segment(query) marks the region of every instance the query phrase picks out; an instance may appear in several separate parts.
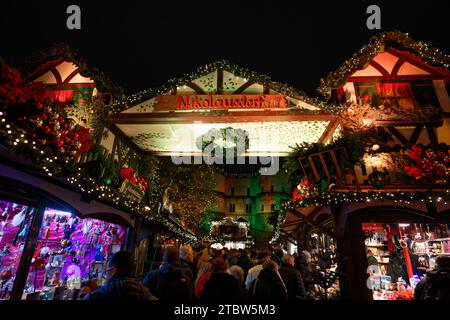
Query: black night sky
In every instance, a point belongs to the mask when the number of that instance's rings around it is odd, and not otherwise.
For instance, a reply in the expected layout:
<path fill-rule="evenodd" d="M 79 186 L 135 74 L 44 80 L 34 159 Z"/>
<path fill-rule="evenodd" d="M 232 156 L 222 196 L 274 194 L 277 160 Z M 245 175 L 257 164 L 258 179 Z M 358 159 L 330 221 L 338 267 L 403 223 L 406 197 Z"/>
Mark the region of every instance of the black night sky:
<path fill-rule="evenodd" d="M 380 31 L 366 29 L 366 7 L 371 4 L 379 4 L 382 14 L 382 31 L 397 29 L 410 34 L 414 39 L 424 41 L 448 54 L 450 50 L 448 35 L 450 30 L 448 0 L 434 0 L 415 2 L 402 0 L 390 1 L 254 1 L 157 1 L 74 1 L 2 1 L 0 13 L 0 55 L 12 64 L 37 51 L 48 48 L 54 42 L 66 42 L 91 65 L 99 68 L 125 89 L 128 94 L 161 84 L 170 78 L 177 76 L 220 58 L 225 58 L 250 69 L 270 75 L 273 80 L 289 83 L 313 95 L 321 77 L 334 70 Z M 82 12 L 82 29 L 70 31 L 66 27 L 66 7 L 71 4 L 79 4 Z"/>

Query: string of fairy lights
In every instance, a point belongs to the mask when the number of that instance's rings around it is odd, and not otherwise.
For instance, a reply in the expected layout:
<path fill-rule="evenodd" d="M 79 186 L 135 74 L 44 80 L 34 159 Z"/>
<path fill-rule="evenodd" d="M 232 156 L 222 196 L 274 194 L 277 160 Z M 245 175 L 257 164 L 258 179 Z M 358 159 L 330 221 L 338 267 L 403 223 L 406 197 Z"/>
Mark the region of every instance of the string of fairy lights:
<path fill-rule="evenodd" d="M 121 194 L 119 190 L 106 185 L 101 185 L 97 183 L 95 179 L 83 175 L 79 166 L 76 166 L 76 172 L 65 177 L 68 183 L 78 189 L 81 193 L 90 195 L 91 197 L 111 203 L 118 207 L 139 215 L 143 215 L 149 221 L 161 224 L 171 231 L 190 241 L 197 241 L 196 237 L 185 230 L 176 226 L 167 220 L 164 216 L 159 213 L 154 213 L 149 206 L 150 204 L 143 201 L 139 202 L 134 201 Z M 26 132 L 17 128 L 13 124 L 6 122 L 6 111 L 0 111 L 0 133 L 6 134 L 4 141 L 10 142 L 12 149 L 20 150 L 25 152 L 27 156 L 35 155 L 39 163 L 35 163 L 41 171 L 51 177 L 60 175 L 60 169 L 68 164 L 70 160 L 47 153 L 48 151 L 40 147 L 37 143 L 27 136 Z"/>
<path fill-rule="evenodd" d="M 312 197 L 299 201 L 289 200 L 282 204 L 276 227 L 271 242 L 274 243 L 278 241 L 281 233 L 281 230 L 285 220 L 287 212 L 292 209 L 309 207 L 313 206 L 318 207 L 326 207 L 335 204 L 375 203 L 379 203 L 385 201 L 391 201 L 397 204 L 409 205 L 413 203 L 430 204 L 440 204 L 447 205 L 450 201 L 450 189 L 431 191 L 426 191 L 404 192 L 398 189 L 394 192 L 377 191 L 361 192 L 324 192 Z"/>
<path fill-rule="evenodd" d="M 425 61 L 433 65 L 438 65 L 448 69 L 450 65 L 450 55 L 443 54 L 440 49 L 430 47 L 428 44 L 416 41 L 411 38 L 408 33 L 403 33 L 399 31 L 392 31 L 390 32 L 385 32 L 378 36 L 372 37 L 369 43 L 363 47 L 349 59 L 343 63 L 341 67 L 335 71 L 328 74 L 326 78 L 320 80 L 320 84 L 318 90 L 321 95 L 328 98 L 331 92 L 331 89 L 343 85 L 347 78 L 349 76 L 356 71 L 365 67 L 370 60 L 378 54 L 386 49 L 386 45 L 391 41 L 404 48 L 413 51 Z"/>
<path fill-rule="evenodd" d="M 315 97 L 312 97 L 288 84 L 274 81 L 267 75 L 258 73 L 237 65 L 228 61 L 223 59 L 200 67 L 193 72 L 184 74 L 180 77 L 171 79 L 161 86 L 156 88 L 152 88 L 127 96 L 125 96 L 109 105 L 105 107 L 107 111 L 112 114 L 117 113 L 125 109 L 162 94 L 166 94 L 172 90 L 184 86 L 197 79 L 205 76 L 215 71 L 220 69 L 228 71 L 235 75 L 236 77 L 240 77 L 252 82 L 267 86 L 279 93 L 284 94 L 290 97 L 306 102 L 319 108 L 323 111 L 334 112 L 341 110 L 341 106 L 334 105 Z"/>

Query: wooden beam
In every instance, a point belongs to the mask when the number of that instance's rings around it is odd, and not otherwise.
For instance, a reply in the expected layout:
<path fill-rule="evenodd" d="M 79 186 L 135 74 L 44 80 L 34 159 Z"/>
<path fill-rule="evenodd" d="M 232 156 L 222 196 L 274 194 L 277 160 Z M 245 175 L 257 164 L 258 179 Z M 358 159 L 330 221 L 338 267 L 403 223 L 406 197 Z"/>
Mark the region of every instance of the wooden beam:
<path fill-rule="evenodd" d="M 237 89 L 233 92 L 233 94 L 237 94 L 241 93 L 246 89 L 255 83 L 254 81 L 249 81 L 251 80 L 248 81 L 242 85 Z"/>
<path fill-rule="evenodd" d="M 79 73 L 79 69 L 77 67 L 63 82 L 63 84 L 68 84 L 70 81 L 71 80 Z"/>
<path fill-rule="evenodd" d="M 341 178 L 342 176 L 342 172 L 340 166 L 340 165 L 335 154 L 334 150 L 330 150 L 330 155 L 331 153 L 332 160 L 335 165 L 336 169 L 336 171 L 338 178 Z"/>
<path fill-rule="evenodd" d="M 29 77 L 30 81 L 34 81 L 35 80 L 43 75 L 48 72 L 51 72 L 51 70 L 63 62 L 64 62 L 64 59 L 62 58 L 58 58 L 57 60 L 50 62 L 48 62 L 41 66 L 36 69 Z"/>
<path fill-rule="evenodd" d="M 113 125 L 112 125 L 107 128 L 107 129 L 111 131 L 115 136 L 116 138 L 119 137 L 119 138 L 128 142 L 127 145 L 135 152 L 139 155 L 142 156 L 146 153 L 136 145 L 131 138 L 124 134 L 117 126 Z"/>
<path fill-rule="evenodd" d="M 359 77 L 353 76 L 348 77 L 347 82 L 372 82 L 377 81 L 392 80 L 394 79 L 400 81 L 404 81 L 425 80 L 432 80 L 443 79 L 443 76 L 435 74 L 428 74 L 424 75 L 404 75 L 396 76 L 394 77 L 390 75 L 388 76 L 363 76 Z"/>
<path fill-rule="evenodd" d="M 50 70 L 52 71 L 51 72 L 54 76 L 56 80 L 57 84 L 62 84 L 62 80 L 60 75 L 58 71 L 54 68 Z"/>
<path fill-rule="evenodd" d="M 304 222 L 303 218 L 302 220 L 298 220 L 289 222 L 282 225 L 284 227 L 290 227 L 298 225 Z"/>
<path fill-rule="evenodd" d="M 403 58 L 399 58 L 399 59 L 394 66 L 391 72 L 392 77 L 393 76 L 397 76 L 398 71 L 405 61 Z"/>
<path fill-rule="evenodd" d="M 313 160 L 311 156 L 308 156 L 308 160 L 312 170 L 316 179 L 317 182 L 318 180 L 319 182 L 320 178 L 317 171 L 316 167 Z"/>
<path fill-rule="evenodd" d="M 407 138 L 406 138 L 394 127 L 387 127 L 390 132 L 402 143 L 405 145 L 409 142 Z"/>
<path fill-rule="evenodd" d="M 442 77 L 446 77 L 447 75 L 437 69 L 432 68 L 432 67 L 425 63 L 422 63 L 399 51 L 393 48 L 389 48 L 391 49 L 388 49 L 388 52 L 396 56 L 401 59 L 402 59 L 411 64 L 417 67 L 430 73 L 430 75 L 439 75 Z"/>
<path fill-rule="evenodd" d="M 298 159 L 298 161 L 303 172 L 305 177 L 307 176 L 306 170 L 305 169 L 302 163 L 301 159 Z"/>
<path fill-rule="evenodd" d="M 324 158 L 323 153 L 320 153 L 319 156 L 319 158 L 324 169 L 325 173 L 325 174 L 329 180 L 331 177 L 329 171 Z"/>
<path fill-rule="evenodd" d="M 435 146 L 437 146 L 439 144 L 438 139 L 436 133 L 434 129 L 434 126 L 428 125 L 426 126 L 429 138 L 431 143 Z"/>
<path fill-rule="evenodd" d="M 139 113 L 120 113 L 112 116 L 112 121 L 117 124 L 165 124 L 170 123 L 189 124 L 198 121 L 205 123 L 244 122 L 286 121 L 332 121 L 335 116 L 328 114 L 307 114 L 300 112 L 296 113 L 288 110 L 272 111 L 267 110 L 261 111 L 233 111 L 221 110 L 212 112 L 194 112 L 190 113 L 184 112 Z"/>
<path fill-rule="evenodd" d="M 223 92 L 223 69 L 218 69 L 217 72 L 217 78 L 216 93 L 218 94 L 222 94 Z"/>
<path fill-rule="evenodd" d="M 377 126 L 389 127 L 390 126 L 395 126 L 399 127 L 404 126 L 415 126 L 419 124 L 427 125 L 428 124 L 432 124 L 436 126 L 440 126 L 444 123 L 442 119 L 437 119 L 439 120 L 423 121 L 414 121 L 394 120 L 376 120 L 375 122 Z"/>
<path fill-rule="evenodd" d="M 415 144 L 417 141 L 424 126 L 423 125 L 419 125 L 414 129 L 413 133 L 410 138 L 409 141 L 410 144 Z"/>
<path fill-rule="evenodd" d="M 325 130 L 319 139 L 318 143 L 324 143 L 328 141 L 333 135 L 335 131 L 339 124 L 339 120 L 337 117 L 335 120 L 330 122 Z"/>
<path fill-rule="evenodd" d="M 187 84 L 187 86 L 194 90 L 195 91 L 197 92 L 195 93 L 202 94 L 206 94 L 205 91 L 196 84 L 192 82 L 191 82 Z"/>
<path fill-rule="evenodd" d="M 383 75 L 385 76 L 389 76 L 389 74 L 385 68 L 375 61 L 374 60 L 370 60 L 369 65 L 371 65 L 373 67 Z"/>
<path fill-rule="evenodd" d="M 335 233 L 327 228 L 318 223 L 312 219 L 308 216 L 306 216 L 297 209 L 292 209 L 288 211 L 295 216 L 304 220 L 311 225 L 317 228 L 324 233 L 330 236 L 331 237 L 335 238 Z"/>

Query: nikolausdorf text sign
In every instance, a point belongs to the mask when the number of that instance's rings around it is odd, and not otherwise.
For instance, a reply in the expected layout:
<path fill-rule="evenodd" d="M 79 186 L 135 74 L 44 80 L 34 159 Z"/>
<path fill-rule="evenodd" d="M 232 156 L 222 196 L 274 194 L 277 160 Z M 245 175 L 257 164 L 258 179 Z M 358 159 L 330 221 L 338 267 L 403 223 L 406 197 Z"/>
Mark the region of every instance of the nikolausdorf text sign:
<path fill-rule="evenodd" d="M 288 103 L 284 95 L 277 94 L 273 95 L 267 94 L 232 94 L 228 95 L 161 95 L 156 97 L 156 103 L 154 111 L 192 110 L 211 109 L 274 109 L 287 108 Z"/>

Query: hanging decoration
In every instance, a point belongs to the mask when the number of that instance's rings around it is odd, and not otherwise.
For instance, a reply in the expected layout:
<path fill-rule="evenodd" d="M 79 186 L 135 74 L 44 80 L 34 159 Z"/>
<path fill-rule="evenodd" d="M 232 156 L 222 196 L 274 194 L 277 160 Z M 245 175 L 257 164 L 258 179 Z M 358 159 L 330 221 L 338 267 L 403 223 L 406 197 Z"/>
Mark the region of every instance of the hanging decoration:
<path fill-rule="evenodd" d="M 411 149 L 407 154 L 412 161 L 412 165 L 406 165 L 404 168 L 409 176 L 413 178 L 415 182 L 421 183 L 425 182 L 425 183 L 442 185 L 450 182 L 450 159 L 448 152 L 436 151 L 429 149 L 423 150 L 420 146 L 413 145 Z"/>
<path fill-rule="evenodd" d="M 149 186 L 147 182 L 144 178 L 140 176 L 135 173 L 133 168 L 131 167 L 121 168 L 120 173 L 121 177 L 130 182 L 131 184 L 139 186 L 140 189 L 144 192 L 146 192 Z"/>
<path fill-rule="evenodd" d="M 292 194 L 292 200 L 295 201 L 300 201 L 306 198 L 316 195 L 318 191 L 316 186 L 313 183 L 312 184 L 306 176 L 297 186 L 293 191 Z"/>

